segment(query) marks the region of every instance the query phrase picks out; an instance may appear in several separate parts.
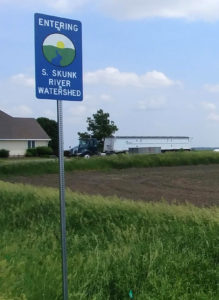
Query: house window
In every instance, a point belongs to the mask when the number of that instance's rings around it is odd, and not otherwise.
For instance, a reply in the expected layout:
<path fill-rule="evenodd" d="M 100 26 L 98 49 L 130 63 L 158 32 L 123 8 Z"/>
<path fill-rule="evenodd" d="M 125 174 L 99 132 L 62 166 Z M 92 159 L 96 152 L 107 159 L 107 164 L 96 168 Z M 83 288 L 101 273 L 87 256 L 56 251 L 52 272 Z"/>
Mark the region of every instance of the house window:
<path fill-rule="evenodd" d="M 28 143 L 28 149 L 35 148 L 35 141 L 29 140 Z"/>

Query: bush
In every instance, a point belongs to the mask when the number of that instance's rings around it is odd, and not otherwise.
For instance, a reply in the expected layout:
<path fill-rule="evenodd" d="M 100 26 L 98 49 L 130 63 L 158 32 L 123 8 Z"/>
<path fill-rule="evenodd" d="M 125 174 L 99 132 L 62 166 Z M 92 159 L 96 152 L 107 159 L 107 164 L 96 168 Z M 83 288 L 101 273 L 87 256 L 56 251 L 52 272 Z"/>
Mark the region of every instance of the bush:
<path fill-rule="evenodd" d="M 9 150 L 4 149 L 0 149 L 0 157 L 4 157 L 5 158 L 9 157 Z"/>
<path fill-rule="evenodd" d="M 33 157 L 38 155 L 37 150 L 36 148 L 30 148 L 32 149 L 27 149 L 26 152 L 26 156 L 29 157 Z"/>
<path fill-rule="evenodd" d="M 52 155 L 53 153 L 53 152 L 52 148 L 44 146 L 39 146 L 41 147 L 37 147 L 36 149 L 38 156 L 43 156 Z"/>
<path fill-rule="evenodd" d="M 39 147 L 28 149 L 26 151 L 26 156 L 28 157 L 41 156 L 45 156 L 52 155 L 53 153 L 53 152 L 52 148 L 44 146 L 39 146 Z"/>

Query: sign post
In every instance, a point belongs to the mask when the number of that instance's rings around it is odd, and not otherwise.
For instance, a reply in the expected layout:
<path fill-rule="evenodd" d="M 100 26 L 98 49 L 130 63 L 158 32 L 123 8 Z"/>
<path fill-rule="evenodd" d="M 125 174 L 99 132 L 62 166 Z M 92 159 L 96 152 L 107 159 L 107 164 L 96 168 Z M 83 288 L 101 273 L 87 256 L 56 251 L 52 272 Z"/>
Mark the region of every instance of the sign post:
<path fill-rule="evenodd" d="M 64 157 L 63 152 L 64 154 L 63 143 L 63 121 L 62 102 L 61 100 L 57 100 L 57 117 L 58 123 L 59 145 L 59 182 L 60 208 L 61 230 L 61 237 L 62 259 L 62 274 L 63 286 L 62 284 L 63 292 L 63 299 L 66 300 L 68 299 L 68 292 L 67 271 L 67 257 L 66 236 L 66 223 L 65 202 L 65 188 L 64 167 Z"/>
<path fill-rule="evenodd" d="M 40 14 L 35 14 L 35 69 L 36 91 L 36 97 L 40 99 L 48 99 L 57 100 L 57 114 L 59 141 L 59 172 L 60 208 L 61 230 L 62 263 L 63 293 L 63 300 L 68 300 L 67 265 L 66 229 L 65 196 L 64 161 L 64 152 L 63 123 L 62 100 L 77 101 L 81 101 L 83 97 L 82 70 L 82 33 L 81 24 L 79 21 Z"/>

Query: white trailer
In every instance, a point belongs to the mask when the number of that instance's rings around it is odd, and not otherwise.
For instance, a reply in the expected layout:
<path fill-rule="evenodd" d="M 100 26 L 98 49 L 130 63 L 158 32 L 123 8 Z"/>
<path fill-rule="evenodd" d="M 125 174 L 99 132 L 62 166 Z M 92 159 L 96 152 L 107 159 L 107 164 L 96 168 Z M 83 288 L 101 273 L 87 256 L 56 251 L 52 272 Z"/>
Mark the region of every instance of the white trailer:
<path fill-rule="evenodd" d="M 104 152 L 109 153 L 111 153 L 128 152 L 130 148 L 152 148 L 159 147 L 161 148 L 161 152 L 170 151 L 175 151 L 183 149 L 184 150 L 191 150 L 191 146 L 190 143 L 191 139 L 190 137 L 182 136 L 116 136 L 114 137 L 109 137 L 105 138 L 104 145 Z"/>

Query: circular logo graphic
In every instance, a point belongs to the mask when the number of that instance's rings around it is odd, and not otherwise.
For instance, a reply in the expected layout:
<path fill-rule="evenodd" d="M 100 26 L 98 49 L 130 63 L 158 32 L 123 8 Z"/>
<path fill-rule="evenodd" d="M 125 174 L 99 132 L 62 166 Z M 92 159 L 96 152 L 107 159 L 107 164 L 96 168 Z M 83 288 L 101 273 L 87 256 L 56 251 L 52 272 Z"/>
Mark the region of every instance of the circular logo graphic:
<path fill-rule="evenodd" d="M 75 57 L 75 48 L 72 42 L 69 38 L 62 34 L 58 34 L 56 33 L 48 36 L 46 38 L 43 43 L 43 51 L 44 55 L 47 60 L 47 61 L 56 66 L 63 67 L 70 65 L 73 61 Z"/>

